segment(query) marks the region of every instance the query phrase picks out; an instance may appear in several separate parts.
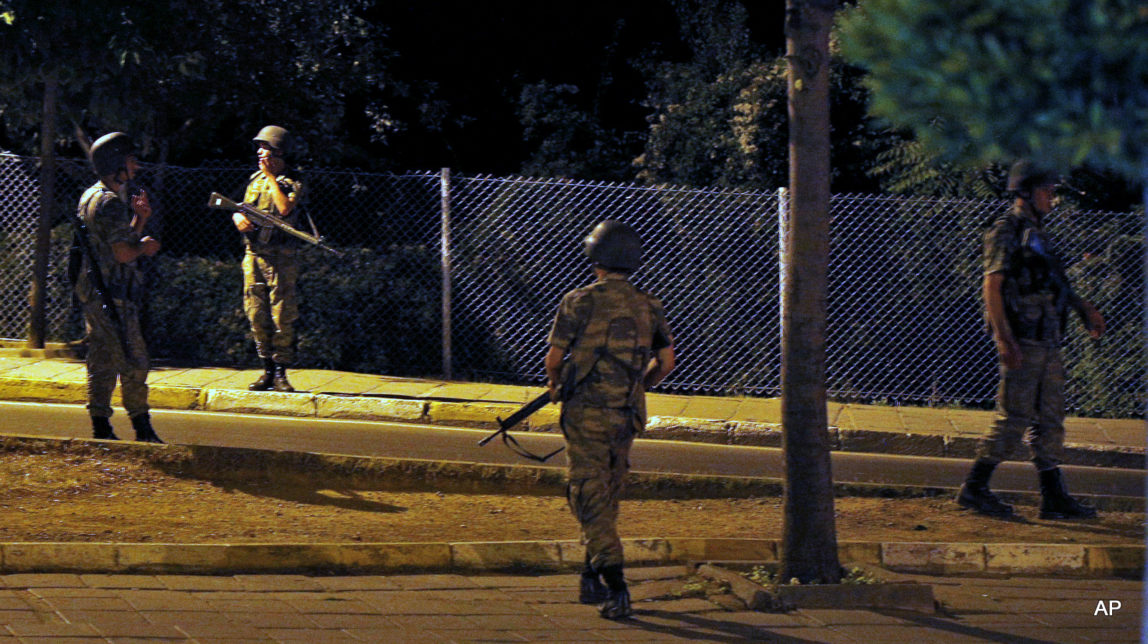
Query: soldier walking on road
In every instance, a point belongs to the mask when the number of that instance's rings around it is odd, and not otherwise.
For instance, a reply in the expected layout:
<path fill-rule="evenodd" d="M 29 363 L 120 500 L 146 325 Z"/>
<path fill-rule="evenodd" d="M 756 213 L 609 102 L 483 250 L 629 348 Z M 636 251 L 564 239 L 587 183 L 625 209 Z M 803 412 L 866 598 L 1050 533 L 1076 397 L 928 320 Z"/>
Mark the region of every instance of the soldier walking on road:
<path fill-rule="evenodd" d="M 567 444 L 568 474 L 567 497 L 570 508 L 580 524 L 586 559 L 580 583 L 580 602 L 600 605 L 600 615 L 612 619 L 631 615 L 630 597 L 623 573 L 623 548 L 616 529 L 619 502 L 629 465 L 629 452 L 635 435 L 644 429 L 646 420 L 645 392 L 671 372 L 675 359 L 672 338 L 660 301 L 636 289 L 628 278 L 641 265 L 641 239 L 631 227 L 615 220 L 600 223 L 585 240 L 585 252 L 593 263 L 596 282 L 565 294 L 553 322 L 545 364 L 552 401 L 562 401 L 560 424 Z"/>
<path fill-rule="evenodd" d="M 125 133 L 115 132 L 101 137 L 90 148 L 90 161 L 99 181 L 86 190 L 80 200 L 77 212 L 76 242 L 78 265 L 70 267 L 77 295 L 82 305 L 87 333 L 87 378 L 88 408 L 95 438 L 117 440 L 109 419 L 112 415 L 111 398 L 118 378 L 121 385 L 122 400 L 139 441 L 162 443 L 150 423 L 146 380 L 149 368 L 148 351 L 141 331 L 139 314 L 145 296 L 144 281 L 137 259 L 156 255 L 160 248 L 159 241 L 142 233 L 152 212 L 147 193 L 132 189 L 132 181 L 139 169 L 132 140 Z"/>
<path fill-rule="evenodd" d="M 1000 381 L 997 399 L 997 415 L 957 499 L 959 505 L 990 516 L 1010 517 L 1013 507 L 1000 501 L 987 487 L 994 469 L 1001 461 L 1011 458 L 1028 430 L 1034 463 L 1038 471 L 1042 501 L 1040 512 L 1041 519 L 1095 518 L 1096 509 L 1081 503 L 1068 494 L 1059 465 L 1063 456 L 1065 403 L 1064 396 L 1065 375 L 1061 354 L 1068 309 L 1076 311 L 1093 339 L 1103 336 L 1104 320 L 1093 304 L 1077 296 L 1069 284 L 1058 256 L 1043 229 L 1043 217 L 1051 211 L 1057 176 L 1025 159 L 1011 166 L 1007 189 L 1017 197 L 1011 210 L 994 221 L 984 238 L 983 292 L 986 320 L 992 332 L 1000 359 Z"/>
<path fill-rule="evenodd" d="M 287 378 L 286 369 L 294 360 L 294 323 L 299 319 L 296 286 L 298 274 L 297 239 L 272 226 L 257 226 L 238 211 L 232 215 L 235 226 L 243 234 L 246 248 L 242 265 L 244 280 L 244 309 L 250 323 L 257 353 L 263 364 L 264 372 L 248 389 L 255 391 L 275 390 L 281 392 L 295 391 Z M 270 125 L 261 129 L 252 141 L 256 144 L 259 169 L 251 176 L 242 201 L 264 211 L 279 216 L 294 227 L 299 216 L 299 204 L 303 190 L 301 183 L 287 175 L 286 157 L 290 152 L 290 133 L 282 127 Z"/>

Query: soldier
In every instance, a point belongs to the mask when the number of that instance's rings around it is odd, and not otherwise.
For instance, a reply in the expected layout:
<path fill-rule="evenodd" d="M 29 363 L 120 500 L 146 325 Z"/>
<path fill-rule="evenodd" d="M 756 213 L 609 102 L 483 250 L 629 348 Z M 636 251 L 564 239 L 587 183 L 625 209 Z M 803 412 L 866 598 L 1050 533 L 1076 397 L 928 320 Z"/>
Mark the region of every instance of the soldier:
<path fill-rule="evenodd" d="M 1031 432 L 1030 443 L 1042 495 L 1041 519 L 1093 518 L 1097 511 L 1068 495 L 1059 465 L 1062 459 L 1064 438 L 1064 370 L 1061 354 L 1068 308 L 1076 311 L 1093 339 L 1104 334 L 1104 320 L 1093 304 L 1076 295 L 1068 283 L 1060 261 L 1042 227 L 1044 217 L 1051 210 L 1057 179 L 1056 175 L 1024 159 L 1011 166 L 1007 189 L 1017 197 L 1011 210 L 994 221 L 984 238 L 983 292 L 986 321 L 993 334 L 1000 360 L 1000 382 L 997 399 L 997 415 L 957 499 L 960 505 L 990 516 L 1010 517 L 1013 507 L 1000 501 L 987 487 L 994 468 L 1002 461 L 1012 457 L 1027 430 Z"/>
<path fill-rule="evenodd" d="M 255 391 L 275 390 L 281 392 L 295 391 L 287 378 L 286 369 L 294 359 L 294 324 L 298 318 L 296 286 L 298 267 L 296 254 L 298 243 L 294 238 L 271 226 L 258 227 L 241 213 L 237 212 L 232 215 L 235 226 L 243 234 L 246 248 L 243 264 L 244 286 L 244 307 L 251 326 L 257 353 L 263 364 L 264 372 L 248 389 Z M 250 178 L 243 201 L 257 208 L 281 217 L 294 226 L 298 218 L 299 204 L 302 194 L 302 183 L 287 176 L 286 156 L 290 153 L 291 138 L 288 131 L 278 126 L 270 125 L 261 129 L 252 141 L 256 144 L 259 168 Z"/>
<path fill-rule="evenodd" d="M 600 223 L 583 242 L 597 279 L 593 284 L 571 291 L 563 298 L 551 328 L 545 364 L 551 400 L 562 401 L 560 424 L 567 444 L 568 472 L 567 501 L 579 523 L 587 556 L 580 583 L 580 602 L 600 605 L 600 615 L 612 619 L 631 615 L 630 596 L 623 576 L 623 551 L 616 527 L 620 497 L 629 464 L 629 451 L 635 435 L 643 430 L 646 422 L 645 391 L 660 382 L 673 369 L 675 357 L 671 335 L 660 300 L 635 289 L 628 278 L 641 264 L 641 239 L 631 227 L 615 220 Z"/>
<path fill-rule="evenodd" d="M 113 412 L 110 402 L 118 378 L 121 385 L 122 400 L 139 441 L 162 443 L 150 424 L 147 379 L 149 359 L 139 320 L 144 290 L 143 278 L 136 262 L 142 256 L 154 256 L 160 249 L 159 241 L 142 233 L 152 212 L 147 192 L 130 190 L 129 186 L 139 169 L 132 140 L 124 133 L 114 132 L 100 138 L 92 144 L 89 155 L 92 166 L 99 180 L 83 193 L 76 214 L 82 224 L 76 231 L 82 259 L 75 276 L 75 289 L 83 310 L 87 334 L 87 375 L 88 407 L 95 439 L 118 440 L 109 421 Z"/>

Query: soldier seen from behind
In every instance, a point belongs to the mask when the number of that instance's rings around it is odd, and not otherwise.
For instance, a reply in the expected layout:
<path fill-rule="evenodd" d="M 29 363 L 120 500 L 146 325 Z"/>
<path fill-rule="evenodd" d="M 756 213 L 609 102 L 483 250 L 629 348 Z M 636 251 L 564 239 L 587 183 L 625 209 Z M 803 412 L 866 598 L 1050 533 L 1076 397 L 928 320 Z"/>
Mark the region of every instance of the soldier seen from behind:
<path fill-rule="evenodd" d="M 1017 197 L 1010 211 L 996 219 L 986 233 L 984 244 L 983 287 L 986 320 L 992 333 L 1000 359 L 996 417 L 956 500 L 960 505 L 990 516 L 1007 517 L 1013 514 L 1013 507 L 1000 501 L 989 489 L 988 482 L 997 464 L 1014 456 L 1027 430 L 1042 495 L 1041 519 L 1094 518 L 1097 511 L 1068 495 L 1059 465 L 1063 457 L 1065 402 L 1065 372 L 1060 352 L 1069 311 L 1075 311 L 1094 340 L 1104 334 L 1104 320 L 1096 308 L 1073 292 L 1049 237 L 1043 230 L 1044 218 L 1051 210 L 1058 177 L 1027 160 L 1017 161 L 1010 169 L 1007 189 Z"/>
<path fill-rule="evenodd" d="M 75 225 L 77 262 L 71 270 L 77 295 L 82 305 L 87 335 L 87 378 L 88 408 L 95 438 L 117 440 L 110 422 L 112 414 L 111 399 L 118 378 L 121 385 L 121 398 L 139 441 L 162 443 L 150 423 L 147 380 L 149 357 L 140 324 L 140 313 L 145 295 L 144 278 L 139 268 L 139 258 L 154 256 L 160 249 L 159 241 L 142 233 L 152 212 L 146 191 L 132 189 L 133 180 L 139 169 L 133 142 L 125 133 L 114 132 L 100 138 L 90 147 L 89 158 L 99 180 L 84 192 L 79 203 Z"/>
<path fill-rule="evenodd" d="M 600 223 L 583 242 L 597 281 L 565 295 L 553 322 L 545 364 L 551 399 L 562 402 L 560 423 L 567 445 L 568 474 L 567 497 L 570 508 L 580 524 L 586 559 L 580 583 L 580 602 L 600 605 L 599 614 L 612 620 L 632 614 L 629 595 L 623 572 L 623 551 L 616 525 L 624 480 L 629 468 L 629 453 L 634 437 L 644 429 L 646 420 L 645 392 L 671 373 L 675 359 L 672 336 L 660 301 L 634 287 L 628 278 L 641 265 L 642 243 L 633 228 L 615 220 Z"/>
<path fill-rule="evenodd" d="M 294 360 L 295 337 L 294 325 L 298 318 L 296 283 L 298 278 L 297 239 L 272 226 L 258 226 L 240 212 L 234 212 L 233 222 L 244 238 L 246 249 L 242 265 L 244 280 L 244 309 L 250 323 L 257 353 L 263 364 L 264 373 L 249 386 L 249 390 L 289 392 L 295 391 L 287 378 L 286 369 Z M 303 184 L 289 176 L 286 158 L 290 153 L 291 137 L 288 131 L 278 126 L 270 125 L 261 129 L 254 138 L 258 160 L 258 169 L 250 178 L 243 201 L 261 210 L 278 216 L 297 228 Z"/>

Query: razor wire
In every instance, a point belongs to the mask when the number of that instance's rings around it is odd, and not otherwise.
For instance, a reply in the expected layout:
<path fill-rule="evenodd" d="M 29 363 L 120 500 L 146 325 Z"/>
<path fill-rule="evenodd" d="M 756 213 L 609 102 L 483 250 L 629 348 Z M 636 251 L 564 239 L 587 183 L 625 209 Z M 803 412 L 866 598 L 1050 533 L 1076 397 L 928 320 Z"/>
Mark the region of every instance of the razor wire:
<path fill-rule="evenodd" d="M 305 184 L 305 210 L 329 243 L 384 254 L 412 248 L 440 258 L 409 270 L 448 270 L 449 319 L 425 329 L 428 339 L 450 329 L 447 357 L 455 376 L 479 380 L 540 384 L 549 326 L 562 294 L 594 280 L 580 241 L 600 220 L 619 219 L 635 226 L 645 241 L 645 262 L 632 281 L 663 301 L 675 338 L 679 363 L 660 391 L 775 396 L 780 392 L 782 245 L 786 201 L 784 191 L 702 189 L 572 180 L 437 173 L 381 173 L 303 168 L 295 173 Z M 826 342 L 828 389 L 833 400 L 897 404 L 986 405 L 996 395 L 996 354 L 981 313 L 981 243 L 986 225 L 1009 206 L 1004 202 L 866 195 L 832 196 Z M 1073 319 L 1066 354 L 1069 407 L 1095 415 L 1140 416 L 1144 410 L 1143 239 L 1135 213 L 1055 212 L 1048 225 L 1079 294 L 1096 302 L 1108 321 L 1109 338 L 1088 340 Z M 207 195 L 216 191 L 240 200 L 253 167 L 221 164 L 194 168 L 147 164 L 141 180 L 151 194 L 154 214 L 148 230 L 162 239 L 164 254 L 237 260 L 243 247 L 227 212 L 207 209 Z M 27 299 L 38 214 L 38 163 L 32 158 L 0 155 L 0 338 L 24 338 L 28 322 Z M 81 332 L 64 271 L 71 228 L 54 229 L 48 295 L 49 339 L 75 339 Z M 93 178 L 85 162 L 60 159 L 56 184 L 57 222 L 63 222 Z M 441 274 L 419 276 L 431 303 L 443 298 Z"/>

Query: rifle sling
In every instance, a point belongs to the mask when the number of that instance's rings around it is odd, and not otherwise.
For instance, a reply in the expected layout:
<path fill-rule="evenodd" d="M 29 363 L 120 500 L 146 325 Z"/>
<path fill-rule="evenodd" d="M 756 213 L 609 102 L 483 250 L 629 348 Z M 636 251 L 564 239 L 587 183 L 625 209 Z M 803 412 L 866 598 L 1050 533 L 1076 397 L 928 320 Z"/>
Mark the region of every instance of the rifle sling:
<path fill-rule="evenodd" d="M 123 351 L 125 362 L 131 362 L 131 353 L 125 335 L 125 328 L 116 306 L 105 284 L 101 268 L 96 263 L 87 226 L 78 210 L 74 215 L 76 229 L 76 233 L 80 240 L 80 247 L 85 256 L 89 281 L 102 303 L 102 307 L 108 316 Z M 93 192 L 82 206 L 82 210 L 86 213 L 92 199 L 99 193 Z"/>

